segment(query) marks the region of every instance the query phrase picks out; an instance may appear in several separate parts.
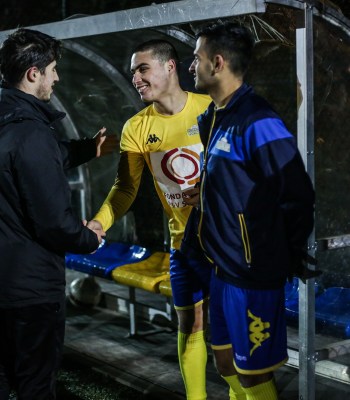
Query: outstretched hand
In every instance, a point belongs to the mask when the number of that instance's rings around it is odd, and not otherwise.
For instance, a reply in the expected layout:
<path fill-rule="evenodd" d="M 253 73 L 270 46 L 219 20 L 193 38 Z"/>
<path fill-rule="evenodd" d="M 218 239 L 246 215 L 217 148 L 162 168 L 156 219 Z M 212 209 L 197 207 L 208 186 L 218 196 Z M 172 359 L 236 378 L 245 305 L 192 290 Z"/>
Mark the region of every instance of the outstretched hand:
<path fill-rule="evenodd" d="M 116 135 L 108 135 L 108 137 L 105 133 L 107 128 L 103 127 L 97 133 L 94 137 L 96 144 L 96 157 L 104 156 L 113 152 L 117 150 L 119 145 L 119 141 Z"/>

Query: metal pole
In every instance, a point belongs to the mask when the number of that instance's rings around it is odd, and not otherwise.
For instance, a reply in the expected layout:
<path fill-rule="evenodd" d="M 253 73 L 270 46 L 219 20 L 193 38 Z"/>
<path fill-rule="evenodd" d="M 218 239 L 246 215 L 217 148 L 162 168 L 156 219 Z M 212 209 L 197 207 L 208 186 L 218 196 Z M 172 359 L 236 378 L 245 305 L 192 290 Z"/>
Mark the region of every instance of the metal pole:
<path fill-rule="evenodd" d="M 313 102 L 314 86 L 314 65 L 313 42 L 313 0 L 306 0 L 297 23 L 296 36 L 297 76 L 302 94 L 303 99 L 298 112 L 298 146 L 304 161 L 306 168 L 314 184 L 315 179 L 314 172 L 314 106 Z M 314 342 L 315 336 L 315 281 L 312 279 L 303 284 L 299 279 L 299 400 L 315 400 L 315 346 Z M 315 233 L 313 232 L 309 238 L 308 249 L 309 253 L 314 256 L 315 250 Z"/>

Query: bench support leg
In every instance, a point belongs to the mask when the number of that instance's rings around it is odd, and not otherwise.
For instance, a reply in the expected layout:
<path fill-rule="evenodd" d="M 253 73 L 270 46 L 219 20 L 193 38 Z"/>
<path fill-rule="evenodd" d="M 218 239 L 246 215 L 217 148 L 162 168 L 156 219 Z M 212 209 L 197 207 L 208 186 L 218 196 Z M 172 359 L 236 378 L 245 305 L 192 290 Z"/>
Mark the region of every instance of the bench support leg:
<path fill-rule="evenodd" d="M 136 316 L 136 309 L 135 311 L 136 303 L 136 299 L 135 288 L 133 287 L 129 287 L 129 311 L 130 325 L 130 329 L 129 336 L 131 337 L 136 336 L 137 329 Z"/>

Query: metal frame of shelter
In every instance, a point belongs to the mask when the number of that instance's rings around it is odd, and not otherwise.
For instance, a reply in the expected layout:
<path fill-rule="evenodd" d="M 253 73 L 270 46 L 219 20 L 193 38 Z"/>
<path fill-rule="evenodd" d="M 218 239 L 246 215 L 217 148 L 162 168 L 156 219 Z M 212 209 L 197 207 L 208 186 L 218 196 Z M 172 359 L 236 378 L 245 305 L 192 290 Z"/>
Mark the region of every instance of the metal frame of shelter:
<path fill-rule="evenodd" d="M 313 20 L 314 16 L 319 16 L 343 30 L 350 36 L 350 21 L 334 9 L 326 6 L 323 1 L 305 0 L 217 0 L 214 5 L 212 0 L 183 0 L 162 4 L 153 4 L 149 6 L 97 15 L 93 16 L 87 16 L 46 24 L 30 27 L 47 33 L 60 39 L 69 39 L 109 33 L 127 31 L 146 28 L 155 28 L 163 31 L 168 30 L 170 35 L 182 35 L 176 29 L 172 32 L 170 26 L 186 23 L 259 13 L 264 13 L 268 4 L 275 4 L 296 9 L 300 13 L 296 30 L 296 68 L 304 98 L 298 113 L 297 135 L 299 147 L 308 172 L 314 182 L 314 105 L 313 101 L 314 89 L 314 77 Z M 336 371 L 331 371 L 329 365 L 318 366 L 322 364 L 320 353 L 315 351 L 315 287 L 312 279 L 305 284 L 300 282 L 299 295 L 299 351 L 289 351 L 290 364 L 299 367 L 299 400 L 315 400 L 315 373 L 350 383 L 350 374 L 342 370 Z M 119 72 L 104 59 L 80 45 L 69 40 L 65 40 L 64 46 L 70 50 L 92 60 L 96 65 L 104 70 L 113 81 L 118 81 L 118 85 L 127 96 L 132 97 L 132 101 L 136 107 L 140 106 L 139 100 Z M 314 232 L 309 239 L 308 247 L 310 254 L 314 255 L 317 245 Z M 340 343 L 344 352 L 350 353 L 350 341 Z M 1 43 L 12 30 L 0 32 Z M 336 343 L 329 352 L 339 353 Z M 68 120 L 69 125 L 74 128 L 74 124 Z"/>

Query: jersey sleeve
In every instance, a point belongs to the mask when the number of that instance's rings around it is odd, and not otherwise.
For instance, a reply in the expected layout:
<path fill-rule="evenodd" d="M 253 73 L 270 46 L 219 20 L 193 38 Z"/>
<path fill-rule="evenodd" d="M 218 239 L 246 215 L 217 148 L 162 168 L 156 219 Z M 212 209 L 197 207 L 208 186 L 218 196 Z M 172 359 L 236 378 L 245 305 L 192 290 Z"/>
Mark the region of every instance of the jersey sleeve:
<path fill-rule="evenodd" d="M 113 225 L 113 223 L 123 216 L 128 210 L 132 204 L 137 194 L 141 179 L 144 163 L 144 159 L 142 154 L 125 151 L 122 152 L 114 185 L 112 187 L 108 195 L 104 201 L 100 209 L 93 219 L 100 222 L 105 232 Z"/>
<path fill-rule="evenodd" d="M 115 182 L 103 203 L 100 209 L 93 219 L 100 222 L 104 231 L 108 230 L 116 220 L 120 219 L 128 210 L 132 204 L 137 194 L 140 183 L 145 161 L 144 157 L 137 143 L 137 139 L 135 129 L 130 119 L 124 124 L 120 145 L 121 153 Z"/>

